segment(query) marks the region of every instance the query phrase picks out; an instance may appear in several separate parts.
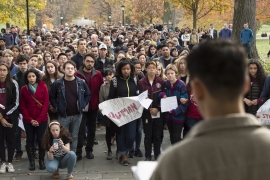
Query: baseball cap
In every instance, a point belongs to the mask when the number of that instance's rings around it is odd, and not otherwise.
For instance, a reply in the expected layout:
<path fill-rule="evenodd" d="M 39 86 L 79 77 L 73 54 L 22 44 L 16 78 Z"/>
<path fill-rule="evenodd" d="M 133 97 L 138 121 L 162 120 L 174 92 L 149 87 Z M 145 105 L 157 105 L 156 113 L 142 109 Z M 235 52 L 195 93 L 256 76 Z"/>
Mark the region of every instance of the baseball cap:
<path fill-rule="evenodd" d="M 107 46 L 105 44 L 101 44 L 99 47 L 99 49 L 106 49 L 107 51 Z"/>

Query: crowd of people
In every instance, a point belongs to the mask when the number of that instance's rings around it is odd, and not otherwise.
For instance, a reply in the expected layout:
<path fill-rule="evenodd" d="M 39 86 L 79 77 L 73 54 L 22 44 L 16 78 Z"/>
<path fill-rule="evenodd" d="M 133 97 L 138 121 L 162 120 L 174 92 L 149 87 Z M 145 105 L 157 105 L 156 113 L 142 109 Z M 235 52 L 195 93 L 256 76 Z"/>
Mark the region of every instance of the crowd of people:
<path fill-rule="evenodd" d="M 1 29 L 0 46 L 0 155 L 2 164 L 0 169 L 0 173 L 15 172 L 12 162 L 20 160 L 23 154 L 23 150 L 21 146 L 22 130 L 18 125 L 18 118 L 22 119 L 25 128 L 26 138 L 26 150 L 29 161 L 29 170 L 35 170 L 35 159 L 39 159 L 39 169 L 53 173 L 54 178 L 59 177 L 59 168 L 68 168 L 67 179 L 73 179 L 72 173 L 75 163 L 83 158 L 82 149 L 85 144 L 86 159 L 94 159 L 93 148 L 96 143 L 95 132 L 102 126 L 106 126 L 106 133 L 105 138 L 108 150 L 106 159 L 110 161 L 113 157 L 111 146 L 116 140 L 117 148 L 116 156 L 120 164 L 126 166 L 130 165 L 128 158 L 145 156 L 146 161 L 157 160 L 162 150 L 163 130 L 169 130 L 171 145 L 181 141 L 195 124 L 200 122 L 203 118 L 198 109 L 193 90 L 190 85 L 190 76 L 186 66 L 186 61 L 189 54 L 195 47 L 209 39 L 218 38 L 218 34 L 211 23 L 209 30 L 191 30 L 185 26 L 180 30 L 169 27 L 156 26 L 135 28 L 133 25 L 116 27 L 106 26 L 98 29 L 87 25 L 83 26 L 62 26 L 49 31 L 44 24 L 42 28 L 34 27 L 30 30 L 30 35 L 16 27 Z M 142 117 L 118 128 L 108 117 L 102 115 L 102 110 L 98 109 L 98 104 L 107 100 L 122 97 L 135 96 L 148 89 L 148 98 L 154 100 L 148 110 L 144 109 Z M 269 86 L 270 78 L 266 78 L 266 73 L 258 60 L 250 60 L 248 66 L 251 79 L 250 91 L 246 95 L 243 101 L 246 107 L 246 111 L 255 115 L 258 108 L 268 99 L 270 92 Z M 178 107 L 166 113 L 161 113 L 160 100 L 171 96 L 177 96 Z M 219 38 L 231 38 L 231 30 L 225 24 L 223 29 L 219 32 Z M 248 45 L 252 39 L 251 34 L 243 32 L 241 37 Z M 143 131 L 144 139 L 145 153 L 143 154 L 140 148 Z M 5 147 L 7 147 L 8 157 L 6 161 Z M 245 24 L 245 30 L 249 26 Z"/>

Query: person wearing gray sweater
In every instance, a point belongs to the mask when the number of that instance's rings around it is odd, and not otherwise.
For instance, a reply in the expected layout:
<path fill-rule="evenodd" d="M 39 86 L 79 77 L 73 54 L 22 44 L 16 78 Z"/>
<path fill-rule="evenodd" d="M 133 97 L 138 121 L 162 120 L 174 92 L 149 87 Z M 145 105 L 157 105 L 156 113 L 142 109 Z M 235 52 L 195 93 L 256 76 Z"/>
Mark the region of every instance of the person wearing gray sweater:
<path fill-rule="evenodd" d="M 114 76 L 114 71 L 109 69 L 107 71 L 106 69 L 104 73 L 105 79 L 105 83 L 101 85 L 99 95 L 99 103 L 106 101 L 109 94 L 111 81 L 113 76 Z M 107 160 L 112 160 L 112 156 L 111 145 L 112 145 L 111 138 L 116 134 L 112 132 L 110 126 L 110 120 L 107 116 L 103 116 L 103 124 L 106 128 L 106 132 L 105 137 L 107 145 L 108 151 L 107 156 Z"/>

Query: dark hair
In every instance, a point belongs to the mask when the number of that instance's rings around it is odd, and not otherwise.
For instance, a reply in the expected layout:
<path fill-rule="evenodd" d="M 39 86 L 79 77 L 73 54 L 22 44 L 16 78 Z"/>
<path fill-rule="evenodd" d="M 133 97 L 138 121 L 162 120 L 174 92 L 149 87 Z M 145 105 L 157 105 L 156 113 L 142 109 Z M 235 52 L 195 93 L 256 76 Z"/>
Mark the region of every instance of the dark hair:
<path fill-rule="evenodd" d="M 249 59 L 248 65 L 248 69 L 251 64 L 255 64 L 257 67 L 257 72 L 256 77 L 257 81 L 259 84 L 260 92 L 263 89 L 264 83 L 267 75 L 262 65 L 259 61 L 255 59 L 251 59 L 250 61 Z"/>
<path fill-rule="evenodd" d="M 105 69 L 104 74 L 105 78 L 106 76 L 116 73 L 111 69 Z"/>
<path fill-rule="evenodd" d="M 121 61 L 119 61 L 116 67 L 116 72 L 115 76 L 123 77 L 122 76 L 122 71 L 121 71 L 124 66 L 126 65 L 130 65 L 131 71 L 131 75 L 134 74 L 135 70 L 135 68 L 132 62 L 126 58 L 122 58 Z"/>
<path fill-rule="evenodd" d="M 87 57 L 91 57 L 95 62 L 96 59 L 94 54 L 92 53 L 87 53 L 85 54 L 84 54 L 83 58 L 83 62 L 86 58 Z"/>
<path fill-rule="evenodd" d="M 49 63 L 53 64 L 55 68 L 54 79 L 56 80 L 62 77 L 62 76 L 58 71 L 57 65 L 56 65 L 55 61 L 51 60 L 48 60 L 45 64 L 45 75 L 42 77 L 42 81 L 46 84 L 49 91 L 50 91 L 51 84 L 50 75 L 47 70 L 47 64 Z"/>
<path fill-rule="evenodd" d="M 0 40 L 4 40 L 2 41 L 6 42 L 5 38 L 1 37 L 0 36 Z"/>
<path fill-rule="evenodd" d="M 161 49 L 165 47 L 169 48 L 169 45 L 167 43 L 163 43 L 161 46 Z"/>
<path fill-rule="evenodd" d="M 213 96 L 215 98 L 225 101 L 239 97 L 243 90 L 247 74 L 247 70 L 246 53 L 243 47 L 237 44 L 230 42 L 226 40 L 218 39 L 220 40 L 210 40 L 203 42 L 195 47 L 187 57 L 187 68 L 190 75 L 190 79 L 191 81 L 197 78 L 204 84 L 207 89 Z"/>
<path fill-rule="evenodd" d="M 170 56 L 174 57 L 173 54 L 174 51 L 177 51 L 178 53 L 178 57 L 180 54 L 177 48 L 176 49 L 175 47 L 171 49 L 170 52 Z"/>
<path fill-rule="evenodd" d="M 21 51 L 21 50 L 18 46 L 14 45 L 9 49 L 11 50 L 15 49 L 14 48 L 18 50 L 20 53 Z"/>
<path fill-rule="evenodd" d="M 146 33 L 150 33 L 151 35 L 151 30 L 147 29 L 144 31 L 144 36 Z"/>
<path fill-rule="evenodd" d="M 86 40 L 82 38 L 80 38 L 79 40 L 78 38 L 77 45 L 78 46 L 81 41 L 85 41 L 86 43 Z"/>
<path fill-rule="evenodd" d="M 38 48 L 36 48 L 33 53 L 33 54 L 37 54 L 38 51 L 41 51 L 43 54 L 43 50 Z"/>
<path fill-rule="evenodd" d="M 38 71 L 34 69 L 28 69 L 24 74 L 23 78 L 24 76 L 24 80 L 25 84 L 28 84 L 29 83 L 28 78 L 28 74 L 30 73 L 34 73 L 36 76 L 36 83 L 40 82 L 38 81 L 41 80 L 41 77 Z"/>
<path fill-rule="evenodd" d="M 157 51 L 157 47 L 155 45 L 151 44 L 149 47 L 149 49 L 147 55 L 149 57 L 151 57 L 155 54 L 151 54 L 151 53 L 150 49 L 154 47 Z"/>
<path fill-rule="evenodd" d="M 28 64 L 29 58 L 29 56 L 22 54 L 20 54 L 17 58 L 16 63 L 19 64 L 21 62 L 26 61 Z"/>
<path fill-rule="evenodd" d="M 67 141 L 71 141 L 72 139 L 70 134 L 68 130 L 63 127 L 61 123 L 56 120 L 53 120 L 50 122 L 54 124 L 51 125 L 51 126 L 47 126 L 47 127 L 42 140 L 42 147 L 46 150 L 48 150 L 52 145 L 53 136 L 52 135 L 50 131 L 50 128 L 53 125 L 59 125 L 60 129 L 60 131 L 59 138 L 69 140 Z M 54 123 L 52 122 L 56 122 Z"/>
<path fill-rule="evenodd" d="M 138 60 L 137 60 L 133 61 L 133 63 L 134 67 L 136 64 L 140 64 L 142 66 L 140 61 Z"/>
<path fill-rule="evenodd" d="M 76 65 L 74 61 L 69 61 L 71 60 L 67 61 L 63 64 L 63 69 L 65 69 L 66 65 L 69 64 L 73 65 L 75 69 L 76 67 Z"/>
<path fill-rule="evenodd" d="M 66 53 L 61 53 L 63 52 L 59 53 L 58 57 L 57 58 L 59 61 L 60 56 L 66 56 L 67 60 L 68 58 L 68 57 Z"/>
<path fill-rule="evenodd" d="M 72 53 L 74 52 L 70 49 L 66 49 L 65 52 L 66 53 L 72 52 Z"/>
<path fill-rule="evenodd" d="M 8 73 L 6 77 L 5 82 L 7 88 L 11 93 L 12 91 L 12 82 L 13 84 L 12 79 L 10 72 L 10 69 L 8 65 L 4 62 L 0 62 L 0 66 L 2 66 L 2 65 L 6 67 L 8 72 Z"/>

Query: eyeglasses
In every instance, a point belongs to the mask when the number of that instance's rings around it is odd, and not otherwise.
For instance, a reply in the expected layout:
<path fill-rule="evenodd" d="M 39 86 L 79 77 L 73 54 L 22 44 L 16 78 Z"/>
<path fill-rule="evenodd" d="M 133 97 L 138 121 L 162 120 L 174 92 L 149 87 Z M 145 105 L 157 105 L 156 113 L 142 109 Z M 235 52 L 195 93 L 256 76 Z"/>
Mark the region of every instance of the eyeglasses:
<path fill-rule="evenodd" d="M 0 69 L 0 72 L 7 72 L 7 69 Z"/>

